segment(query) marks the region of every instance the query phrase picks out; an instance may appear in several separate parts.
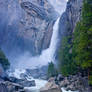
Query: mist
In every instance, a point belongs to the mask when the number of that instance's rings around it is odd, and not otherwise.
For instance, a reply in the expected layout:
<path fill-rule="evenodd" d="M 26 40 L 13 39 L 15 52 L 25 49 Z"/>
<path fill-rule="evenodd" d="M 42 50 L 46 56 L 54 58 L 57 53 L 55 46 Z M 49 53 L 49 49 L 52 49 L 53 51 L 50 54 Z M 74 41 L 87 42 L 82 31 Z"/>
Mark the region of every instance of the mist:
<path fill-rule="evenodd" d="M 50 1 L 50 3 L 54 8 L 60 15 L 64 12 L 66 8 L 66 4 L 68 0 L 48 0 L 49 3 Z"/>

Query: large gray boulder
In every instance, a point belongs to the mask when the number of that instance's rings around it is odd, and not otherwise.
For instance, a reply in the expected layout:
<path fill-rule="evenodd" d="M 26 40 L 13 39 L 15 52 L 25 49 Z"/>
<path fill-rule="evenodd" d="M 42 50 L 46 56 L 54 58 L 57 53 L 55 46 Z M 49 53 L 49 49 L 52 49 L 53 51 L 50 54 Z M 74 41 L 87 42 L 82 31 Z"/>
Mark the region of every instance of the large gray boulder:
<path fill-rule="evenodd" d="M 24 87 L 29 87 L 36 86 L 35 81 L 35 80 L 28 81 L 27 79 L 20 79 L 13 77 L 8 78 L 10 79 L 10 81 L 18 84 L 23 86 Z"/>
<path fill-rule="evenodd" d="M 24 80 L 25 81 L 16 82 L 19 84 L 23 86 L 24 87 L 29 87 L 36 86 L 35 81 L 34 80 L 30 81 Z"/>
<path fill-rule="evenodd" d="M 62 92 L 60 87 L 56 84 L 55 83 L 55 82 L 52 77 L 47 84 L 39 90 L 41 91 L 39 92 Z"/>
<path fill-rule="evenodd" d="M 16 83 L 8 82 L 10 81 L 8 81 L 2 82 L 3 86 L 4 84 L 7 90 L 8 88 L 8 91 L 3 91 L 6 92 L 25 92 L 24 89 L 24 87 Z"/>

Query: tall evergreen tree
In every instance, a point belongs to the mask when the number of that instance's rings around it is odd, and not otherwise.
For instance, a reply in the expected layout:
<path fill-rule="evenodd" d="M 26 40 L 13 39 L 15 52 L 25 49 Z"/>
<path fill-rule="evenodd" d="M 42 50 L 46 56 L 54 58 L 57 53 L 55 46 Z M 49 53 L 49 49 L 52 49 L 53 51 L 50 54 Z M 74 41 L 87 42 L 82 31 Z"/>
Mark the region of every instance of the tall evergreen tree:
<path fill-rule="evenodd" d="M 89 82 L 92 86 L 92 72 L 91 74 L 92 70 L 92 0 L 84 0 L 84 2 L 82 12 L 82 20 L 77 24 L 74 34 L 73 49 L 73 53 L 74 55 L 73 60 L 83 69 L 84 69 L 88 70 L 88 74 Z"/>

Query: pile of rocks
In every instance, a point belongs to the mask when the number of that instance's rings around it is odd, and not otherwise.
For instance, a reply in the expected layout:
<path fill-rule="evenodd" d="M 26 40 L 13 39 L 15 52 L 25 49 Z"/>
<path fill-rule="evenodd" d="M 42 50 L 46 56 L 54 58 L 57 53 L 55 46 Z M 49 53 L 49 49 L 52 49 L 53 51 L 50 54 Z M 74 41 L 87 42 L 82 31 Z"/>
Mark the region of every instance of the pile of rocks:
<path fill-rule="evenodd" d="M 82 77 L 81 74 L 77 74 L 75 75 L 71 75 L 67 77 L 63 77 L 62 75 L 57 75 L 59 76 L 55 78 L 55 82 L 62 88 L 62 87 L 66 88 L 64 89 L 68 91 L 69 90 L 74 91 L 79 90 L 79 92 L 91 92 L 88 84 L 88 80 L 87 76 Z"/>
<path fill-rule="evenodd" d="M 36 85 L 34 80 L 28 81 L 30 80 L 24 79 L 19 79 L 14 77 L 2 76 L 0 74 L 0 92 L 29 92 L 24 89 L 26 87 L 31 87 Z"/>
<path fill-rule="evenodd" d="M 25 92 L 24 87 L 18 84 L 7 81 L 3 81 L 1 82 L 0 83 L 0 92 Z"/>
<path fill-rule="evenodd" d="M 2 79 L 0 79 L 0 92 L 28 92 L 23 88 L 27 87 L 31 87 L 36 85 L 34 80 L 30 81 L 21 79 L 17 79 L 17 78 L 12 77 L 8 79 L 7 77 L 8 80 L 6 81 Z"/>
<path fill-rule="evenodd" d="M 68 91 L 71 90 L 72 91 L 87 92 L 92 92 L 92 90 L 89 86 L 88 84 L 88 80 L 87 76 L 83 76 L 85 77 L 81 76 L 81 74 L 71 75 L 67 77 L 65 77 L 59 74 L 57 77 L 51 78 L 49 79 L 47 85 L 46 83 L 45 87 L 41 88 L 40 91 L 41 92 L 62 92 L 61 88 L 63 88 Z"/>
<path fill-rule="evenodd" d="M 27 79 L 18 79 L 14 77 L 10 77 L 9 80 L 12 82 L 22 85 L 24 87 L 29 87 L 36 86 L 35 81 L 35 80 L 28 81 Z"/>

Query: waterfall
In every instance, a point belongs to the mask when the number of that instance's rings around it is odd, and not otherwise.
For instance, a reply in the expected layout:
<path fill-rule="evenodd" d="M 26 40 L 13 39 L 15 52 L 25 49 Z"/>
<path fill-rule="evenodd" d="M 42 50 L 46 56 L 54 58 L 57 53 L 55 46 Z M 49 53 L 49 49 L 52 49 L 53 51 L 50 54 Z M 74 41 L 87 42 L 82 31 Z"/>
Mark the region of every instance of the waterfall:
<path fill-rule="evenodd" d="M 28 52 L 16 59 L 17 62 L 18 60 L 18 65 L 16 65 L 16 68 L 24 69 L 25 68 L 34 68 L 40 66 L 38 67 L 45 65 L 49 64 L 47 63 L 49 62 L 53 61 L 52 62 L 54 61 L 54 57 L 56 49 L 56 47 L 58 40 L 58 27 L 59 19 L 61 18 L 58 18 L 55 23 L 53 27 L 53 31 L 50 44 L 49 47 L 50 48 L 46 48 L 48 49 L 42 51 L 41 55 L 33 57 L 30 56 L 30 52 L 29 54 Z"/>
<path fill-rule="evenodd" d="M 58 40 L 58 29 L 59 19 L 61 18 L 58 18 L 53 27 L 53 31 L 50 45 L 48 49 L 44 50 L 40 56 L 40 60 L 42 60 L 48 62 L 54 61 L 54 57 L 55 53 Z"/>
<path fill-rule="evenodd" d="M 55 23 L 53 27 L 53 31 L 52 36 L 50 43 L 49 48 L 46 49 L 42 51 L 41 55 L 37 56 L 34 56 L 34 57 L 30 55 L 30 52 L 26 52 L 18 57 L 14 59 L 14 63 L 15 62 L 17 63 L 15 64 L 10 65 L 14 67 L 12 68 L 18 68 L 22 69 L 29 68 L 34 68 L 38 66 L 41 67 L 39 66 L 47 65 L 49 61 L 50 63 L 51 61 L 54 62 L 55 60 L 55 53 L 57 45 L 58 39 L 58 27 L 59 19 L 61 18 L 58 18 Z M 48 1 L 60 15 L 65 11 L 66 4 L 67 0 L 61 0 L 63 1 L 59 0 L 48 0 Z"/>

